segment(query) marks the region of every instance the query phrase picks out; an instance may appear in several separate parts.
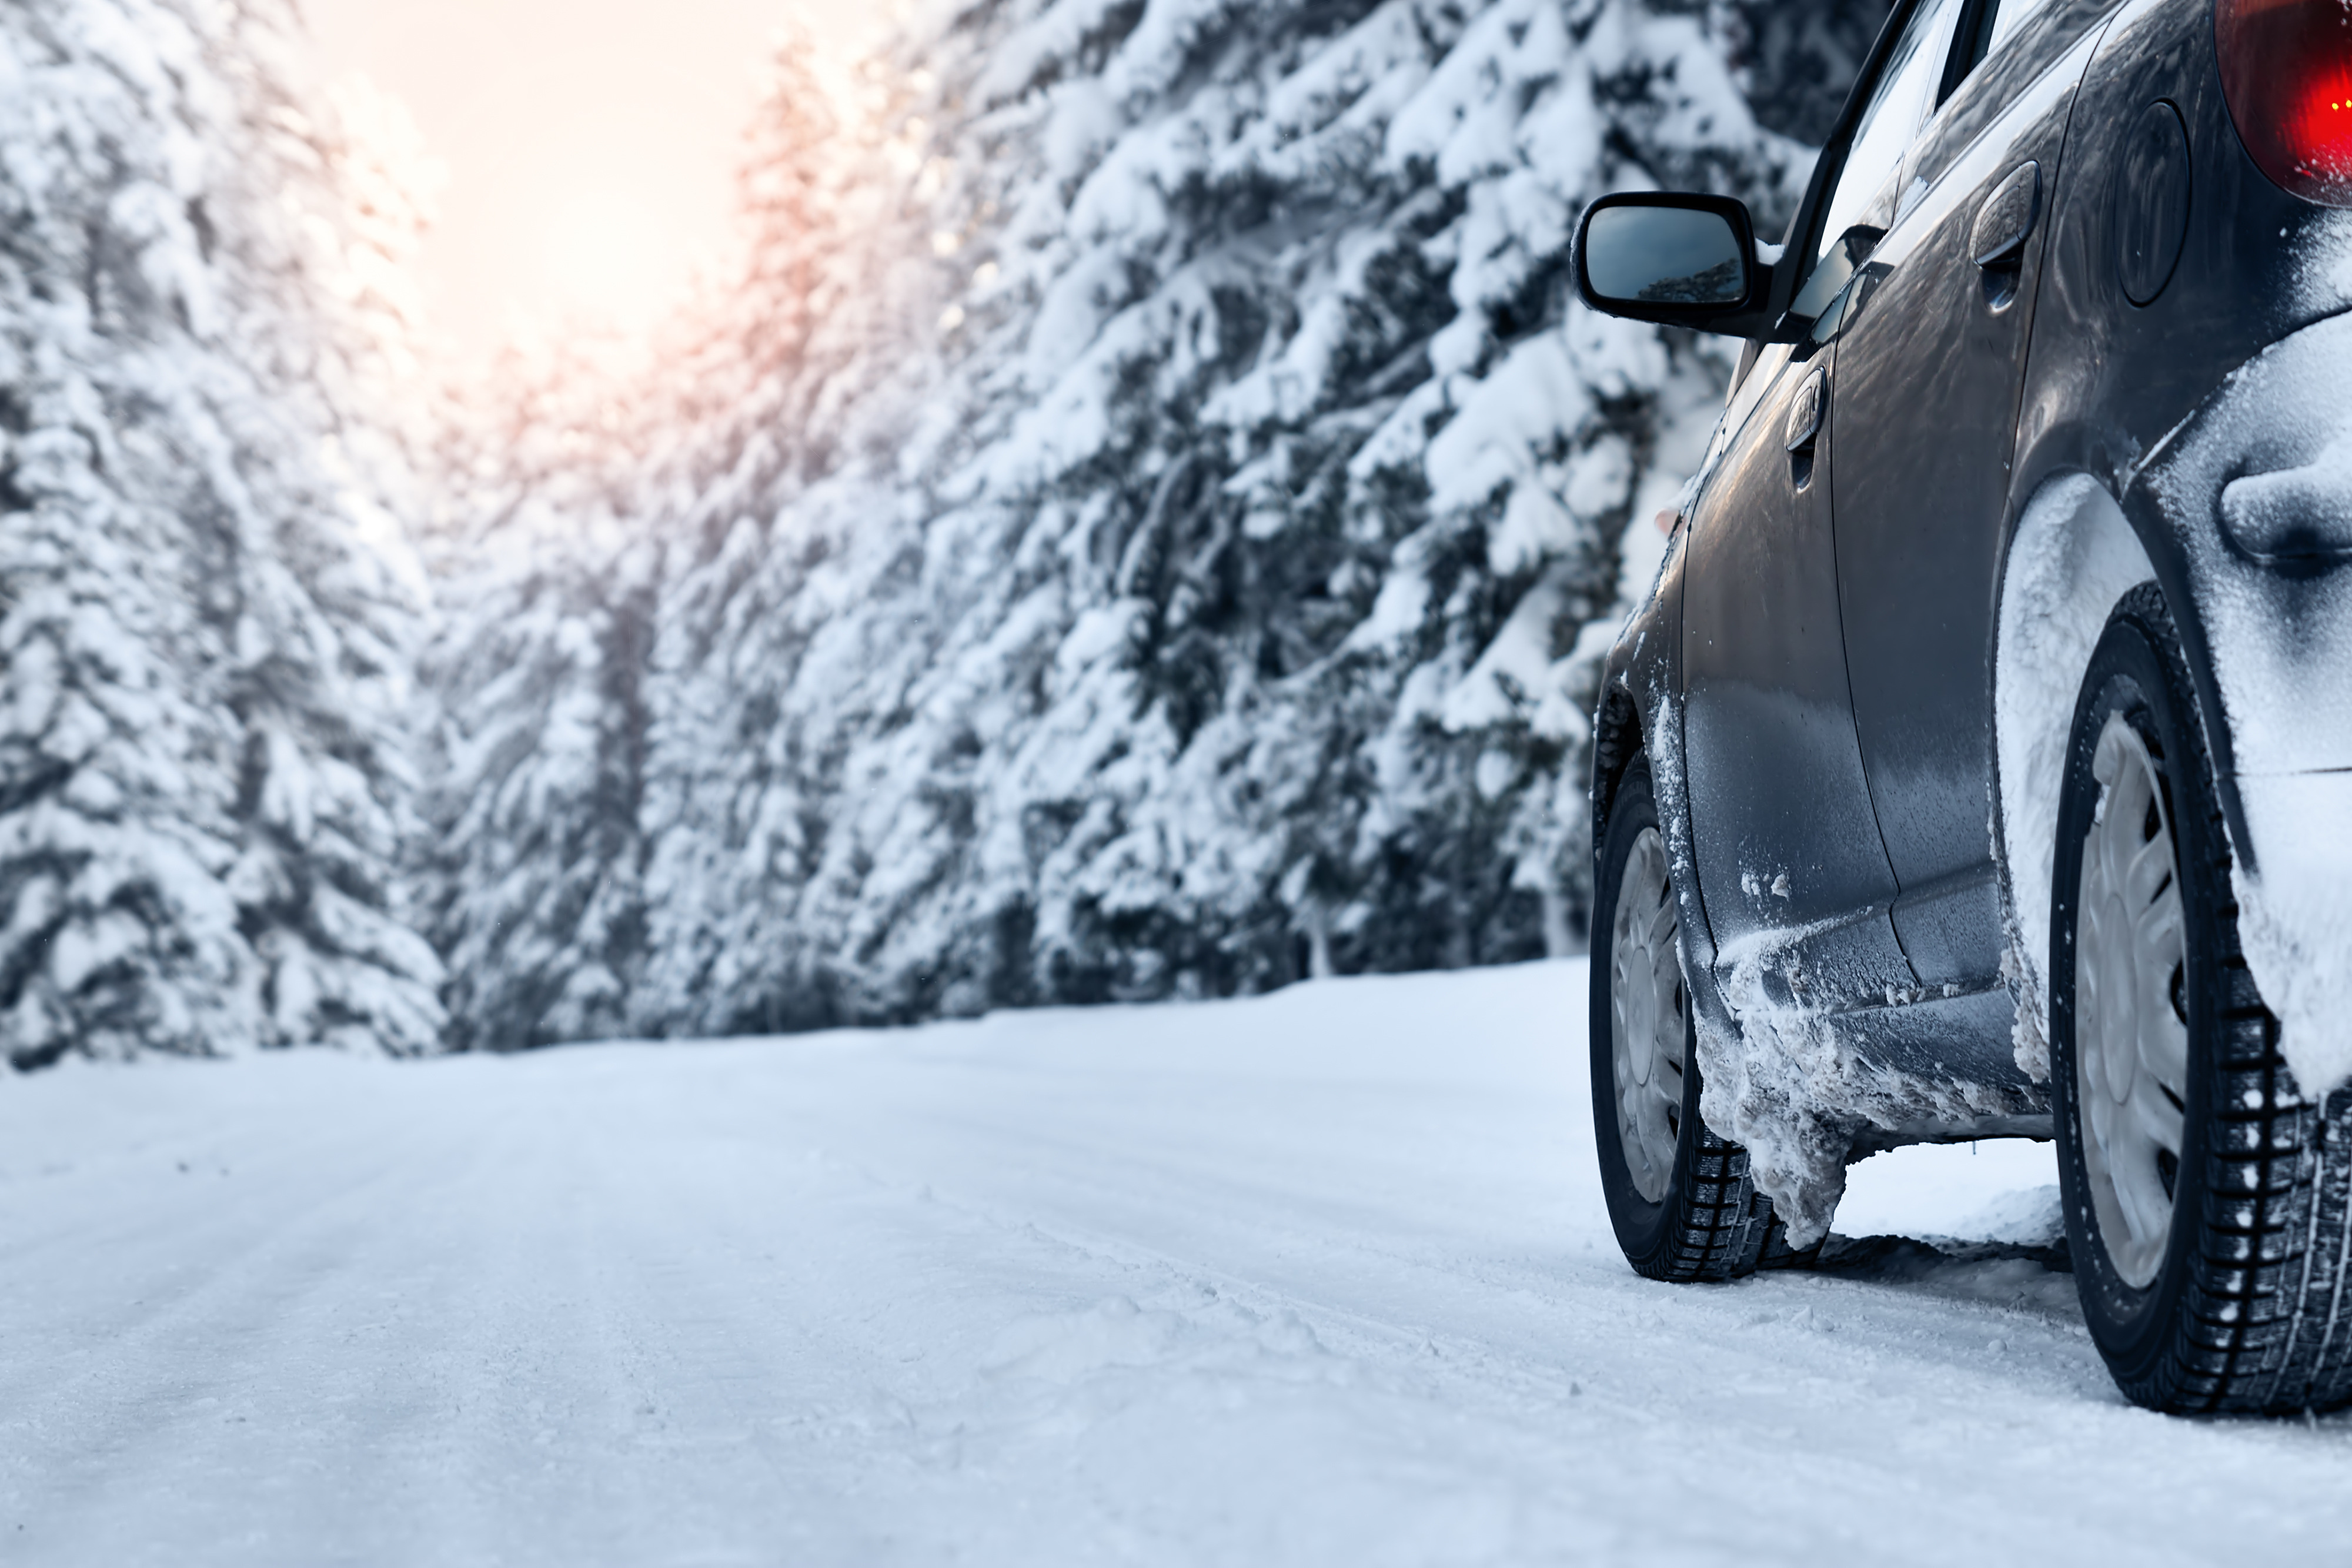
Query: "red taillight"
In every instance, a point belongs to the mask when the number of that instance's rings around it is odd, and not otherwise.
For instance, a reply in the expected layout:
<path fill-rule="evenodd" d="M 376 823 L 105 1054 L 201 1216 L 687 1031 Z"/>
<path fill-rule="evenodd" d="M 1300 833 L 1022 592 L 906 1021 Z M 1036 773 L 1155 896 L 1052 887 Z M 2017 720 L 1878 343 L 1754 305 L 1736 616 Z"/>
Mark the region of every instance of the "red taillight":
<path fill-rule="evenodd" d="M 2276 183 L 2301 197 L 2331 205 L 2352 206 L 2352 0 L 2217 0 L 2216 28 L 2221 70 L 2227 99 L 2240 135 L 2258 166 Z"/>

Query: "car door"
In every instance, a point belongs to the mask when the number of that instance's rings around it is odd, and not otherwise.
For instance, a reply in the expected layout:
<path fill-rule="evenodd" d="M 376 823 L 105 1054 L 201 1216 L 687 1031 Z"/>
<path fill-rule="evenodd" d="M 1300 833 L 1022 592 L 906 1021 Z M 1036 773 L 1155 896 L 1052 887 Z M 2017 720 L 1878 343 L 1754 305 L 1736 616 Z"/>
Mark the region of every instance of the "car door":
<path fill-rule="evenodd" d="M 1750 375 L 1756 394 L 1689 525 L 1684 622 L 1685 759 L 1695 856 L 1704 906 L 1718 949 L 1727 998 L 1736 1009 L 1755 1003 L 1832 1005 L 1913 983 L 1886 915 L 1896 887 L 1874 823 L 1855 732 L 1840 632 L 1834 557 L 1820 423 L 1825 371 L 1819 354 L 1797 355 L 1785 346 L 1768 351 Z M 1739 964 L 1769 949 L 1774 961 L 1740 976 Z M 1834 995 L 1805 990 L 1805 974 L 1822 977 Z"/>
<path fill-rule="evenodd" d="M 1727 443 L 1688 523 L 1684 613 L 1685 750 L 1695 862 L 1727 999 L 1736 1009 L 1760 1004 L 1835 1009 L 1883 1003 L 1916 985 L 1888 915 L 1898 886 L 1880 838 L 1857 738 L 1842 625 L 1829 477 L 1835 472 L 1830 345 L 1859 260 L 1886 215 L 1902 156 L 1924 114 L 1961 0 L 1920 0 L 1879 72 L 1822 200 L 1831 225 L 1790 311 L 1801 340 L 1763 349 L 1726 413 Z"/>
<path fill-rule="evenodd" d="M 1893 923 L 1923 986 L 1978 990 L 1999 984 L 2001 946 L 1998 887 L 1990 825 L 1993 790 L 1991 660 L 2013 442 L 2047 215 L 2074 92 L 2087 63 L 2105 0 L 1978 0 L 1959 24 L 1944 103 L 1905 161 L 1896 210 L 1843 317 L 1835 349 L 1837 460 L 1831 483 L 1848 674 L 1871 798 L 1898 886 Z"/>

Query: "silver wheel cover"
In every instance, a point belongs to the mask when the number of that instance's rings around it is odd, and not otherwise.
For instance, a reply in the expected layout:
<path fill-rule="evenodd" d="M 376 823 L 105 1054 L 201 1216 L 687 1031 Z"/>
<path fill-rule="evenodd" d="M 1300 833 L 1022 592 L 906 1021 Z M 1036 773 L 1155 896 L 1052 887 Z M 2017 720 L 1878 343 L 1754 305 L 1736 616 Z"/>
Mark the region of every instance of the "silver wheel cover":
<path fill-rule="evenodd" d="M 2148 1286 L 2161 1268 L 2173 1221 L 2174 1195 L 2167 1190 L 2164 1165 L 2177 1172 L 2184 1145 L 2189 1031 L 2184 1015 L 2186 942 L 2174 841 L 2155 763 L 2137 730 L 2119 714 L 2110 716 L 2097 744 L 2093 770 L 2102 793 L 2084 845 L 2077 916 L 2075 967 L 2075 1086 L 2088 1184 L 2103 1243 L 2118 1275 L 2134 1289 Z"/>
<path fill-rule="evenodd" d="M 1624 1158 L 1633 1186 L 1646 1202 L 1660 1203 L 1666 1194 L 1676 1149 L 1683 1101 L 1687 1001 L 1679 961 L 1677 913 L 1668 881 L 1665 852 L 1660 832 L 1650 827 L 1637 836 L 1621 875 L 1613 914 L 1611 952 L 1612 1059 L 1618 1127 Z"/>

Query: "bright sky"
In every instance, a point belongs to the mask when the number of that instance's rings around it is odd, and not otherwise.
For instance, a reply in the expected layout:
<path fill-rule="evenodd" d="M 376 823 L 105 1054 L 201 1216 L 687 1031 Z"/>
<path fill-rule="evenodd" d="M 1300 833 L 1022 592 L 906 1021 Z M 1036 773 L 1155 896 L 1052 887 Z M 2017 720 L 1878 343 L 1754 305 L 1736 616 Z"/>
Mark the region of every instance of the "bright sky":
<path fill-rule="evenodd" d="M 720 254 L 728 238 L 737 141 L 755 100 L 760 68 L 774 29 L 795 14 L 821 35 L 853 39 L 887 6 L 856 0 L 301 0 L 331 78 L 357 70 L 407 104 L 432 151 L 448 168 L 436 231 L 421 261 L 437 324 L 467 350 L 491 347 L 510 312 L 575 303 L 632 319 L 649 314 L 699 256 Z"/>

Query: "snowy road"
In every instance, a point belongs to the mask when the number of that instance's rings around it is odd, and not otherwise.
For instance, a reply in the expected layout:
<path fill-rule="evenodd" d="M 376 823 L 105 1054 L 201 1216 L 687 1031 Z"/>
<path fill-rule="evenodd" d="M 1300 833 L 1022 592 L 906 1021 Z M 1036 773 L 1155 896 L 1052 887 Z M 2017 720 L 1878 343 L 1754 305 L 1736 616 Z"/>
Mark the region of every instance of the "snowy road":
<path fill-rule="evenodd" d="M 1923 1263 L 1683 1290 L 1635 1281 L 1613 1251 L 1592 1173 L 1581 1067 L 1581 965 L 1318 985 L 1248 1004 L 1016 1016 L 910 1032 L 679 1048 L 615 1047 L 404 1066 L 317 1054 L 236 1064 L 83 1068 L 0 1084 L 0 1562 L 15 1563 L 1311 1563 L 2342 1561 L 2352 1552 L 2352 1423 L 2185 1423 L 2124 1408 L 2074 1316 L 2069 1280 L 2026 1260 Z M 2014 1145 L 1865 1167 L 1840 1228 L 1946 1229 L 2000 1187 L 2046 1179 L 2046 1153 Z"/>

